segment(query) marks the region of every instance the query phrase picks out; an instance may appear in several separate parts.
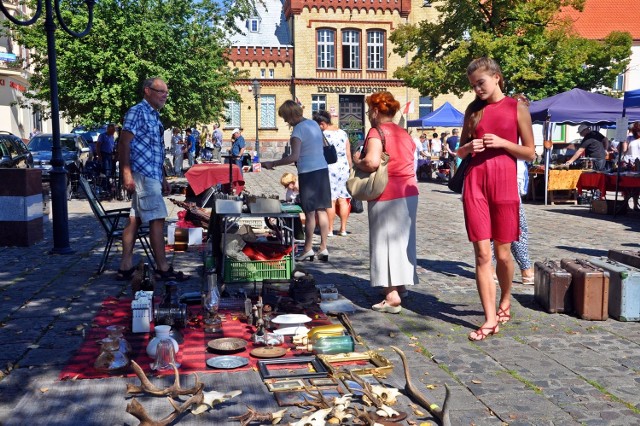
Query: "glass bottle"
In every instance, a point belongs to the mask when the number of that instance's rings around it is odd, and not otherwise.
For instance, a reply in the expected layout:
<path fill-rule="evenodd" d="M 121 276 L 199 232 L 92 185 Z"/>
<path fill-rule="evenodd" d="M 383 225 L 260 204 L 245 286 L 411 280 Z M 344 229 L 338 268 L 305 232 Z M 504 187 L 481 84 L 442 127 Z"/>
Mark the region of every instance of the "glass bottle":
<path fill-rule="evenodd" d="M 158 345 L 160 341 L 164 339 L 168 339 L 172 341 L 174 345 L 176 355 L 179 351 L 179 346 L 177 341 L 170 335 L 171 331 L 171 327 L 167 325 L 158 325 L 154 327 L 155 337 L 151 340 L 147 346 L 146 351 L 150 358 L 155 359 Z"/>
<path fill-rule="evenodd" d="M 119 351 L 120 345 L 118 340 L 110 337 L 100 340 L 101 348 L 101 352 L 94 364 L 94 368 L 99 371 L 108 373 L 119 372 L 124 369 L 129 365 L 130 361 L 127 355 Z"/>
<path fill-rule="evenodd" d="M 121 325 L 111 325 L 106 327 L 107 333 L 108 333 L 108 337 L 118 341 L 119 345 L 119 351 L 126 355 L 131 354 L 132 348 L 128 341 L 124 338 L 123 334 L 125 327 Z"/>
<path fill-rule="evenodd" d="M 207 283 L 207 288 L 203 296 L 204 321 L 206 325 L 210 325 L 212 330 L 217 326 L 221 324 L 221 321 L 218 315 L 218 313 L 220 302 L 220 294 L 217 283 L 217 277 L 215 269 L 207 271 L 206 279 Z"/>
<path fill-rule="evenodd" d="M 303 350 L 319 354 L 333 354 L 353 352 L 354 350 L 354 342 L 352 337 L 348 335 L 342 336 L 334 336 L 322 337 L 315 339 L 309 339 L 310 343 L 306 345 L 296 347 L 296 349 Z"/>

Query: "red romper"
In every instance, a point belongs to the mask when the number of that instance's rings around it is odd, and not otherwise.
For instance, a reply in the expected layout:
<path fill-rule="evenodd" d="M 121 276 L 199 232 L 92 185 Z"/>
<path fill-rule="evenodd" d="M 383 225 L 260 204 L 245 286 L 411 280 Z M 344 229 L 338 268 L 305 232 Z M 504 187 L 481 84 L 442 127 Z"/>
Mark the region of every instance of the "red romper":
<path fill-rule="evenodd" d="M 489 148 L 482 152 L 474 154 L 466 173 L 463 190 L 463 198 L 465 221 L 469 240 L 473 242 L 490 239 L 506 243 L 519 240 L 519 206 L 520 200 L 517 183 L 516 159 L 503 149 Z M 477 126 L 474 138 L 481 138 L 487 133 L 491 133 L 513 143 L 518 143 L 517 100 L 510 97 L 506 97 L 496 103 L 486 105 L 481 119 Z"/>

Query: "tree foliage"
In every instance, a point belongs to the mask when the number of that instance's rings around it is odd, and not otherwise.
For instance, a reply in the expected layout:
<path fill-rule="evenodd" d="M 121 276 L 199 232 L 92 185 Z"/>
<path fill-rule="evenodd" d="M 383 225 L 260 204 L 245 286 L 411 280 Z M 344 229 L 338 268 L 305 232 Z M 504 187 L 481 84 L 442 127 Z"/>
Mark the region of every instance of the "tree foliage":
<path fill-rule="evenodd" d="M 504 72 L 508 93 L 525 93 L 534 100 L 575 88 L 589 90 L 612 86 L 617 76 L 624 71 L 630 60 L 632 39 L 629 33 L 612 32 L 603 41 L 584 39 L 571 30 L 570 22 L 557 13 L 564 7 L 571 7 L 582 12 L 585 0 L 443 0 L 435 6 L 440 15 L 437 22 L 421 22 L 415 25 L 407 24 L 400 27 L 390 36 L 398 54 L 415 54 L 409 64 L 395 71 L 395 77 L 402 79 L 411 87 L 418 88 L 423 95 L 435 96 L 447 93 L 459 95 L 470 90 L 465 69 L 472 59 L 483 56 L 491 56 L 499 62 Z"/>
<path fill-rule="evenodd" d="M 231 69 L 224 54 L 229 46 L 228 36 L 238 29 L 233 25 L 236 18 L 247 18 L 253 9 L 254 0 L 231 1 L 199 0 L 101 0 L 95 4 L 93 27 L 88 35 L 81 39 L 72 37 L 60 29 L 55 30 L 60 110 L 65 118 L 76 124 L 90 124 L 110 121 L 121 122 L 125 112 L 142 98 L 141 83 L 147 77 L 158 76 L 166 80 L 171 94 L 161 116 L 166 126 L 177 125 L 181 126 L 211 122 L 219 118 L 224 108 L 224 100 L 237 99 L 238 95 L 233 86 L 235 80 L 244 75 L 237 69 Z M 48 103 L 50 94 L 46 37 L 42 17 L 37 24 L 29 27 L 12 27 L 14 37 L 24 46 L 35 49 L 29 60 L 37 70 L 30 80 L 30 97 Z M 63 14 L 66 23 L 75 31 L 83 31 L 87 21 L 86 8 L 79 2 L 75 5 L 65 3 Z"/>

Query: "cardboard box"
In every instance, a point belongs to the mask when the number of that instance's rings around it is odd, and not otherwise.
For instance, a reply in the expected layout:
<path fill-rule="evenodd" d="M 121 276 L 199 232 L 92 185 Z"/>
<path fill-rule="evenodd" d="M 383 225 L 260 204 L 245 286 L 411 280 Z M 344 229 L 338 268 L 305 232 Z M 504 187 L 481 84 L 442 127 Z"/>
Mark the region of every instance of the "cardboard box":
<path fill-rule="evenodd" d="M 616 215 L 625 214 L 627 213 L 628 207 L 627 203 L 623 200 L 617 200 L 617 202 L 614 200 L 593 200 L 591 204 L 591 212 L 598 214 L 614 215 L 614 202 L 615 204 Z"/>
<path fill-rule="evenodd" d="M 189 237 L 188 241 L 188 245 L 197 245 L 202 243 L 203 237 L 203 230 L 200 226 L 196 228 L 184 228 L 188 229 Z M 167 230 L 167 235 L 168 245 L 175 245 L 175 236 L 176 224 L 169 224 Z"/>

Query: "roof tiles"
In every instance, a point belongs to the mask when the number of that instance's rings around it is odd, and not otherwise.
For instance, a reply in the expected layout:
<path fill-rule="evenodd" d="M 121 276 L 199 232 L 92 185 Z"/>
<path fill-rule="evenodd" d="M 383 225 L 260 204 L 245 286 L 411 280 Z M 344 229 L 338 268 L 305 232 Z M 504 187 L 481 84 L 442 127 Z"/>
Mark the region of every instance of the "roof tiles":
<path fill-rule="evenodd" d="M 567 8 L 562 11 L 562 14 L 569 17 L 574 21 L 573 26 L 580 36 L 591 39 L 604 39 L 611 31 L 624 31 L 629 32 L 634 40 L 640 40 L 640 0 L 586 0 L 583 12 L 576 11 L 575 9 Z"/>

